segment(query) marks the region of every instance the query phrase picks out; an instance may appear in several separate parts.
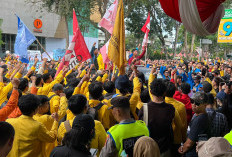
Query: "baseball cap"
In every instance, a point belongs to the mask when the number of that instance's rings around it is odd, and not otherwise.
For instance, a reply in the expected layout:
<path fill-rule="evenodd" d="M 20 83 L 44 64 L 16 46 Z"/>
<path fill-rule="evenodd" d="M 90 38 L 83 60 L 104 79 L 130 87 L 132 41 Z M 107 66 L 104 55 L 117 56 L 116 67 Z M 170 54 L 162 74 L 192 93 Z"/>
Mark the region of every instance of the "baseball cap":
<path fill-rule="evenodd" d="M 72 129 L 84 128 L 86 131 L 90 131 L 94 129 L 95 125 L 94 119 L 89 115 L 87 114 L 79 114 L 81 115 L 77 115 L 75 118 L 73 122 Z"/>
<path fill-rule="evenodd" d="M 125 87 L 125 89 L 129 88 L 129 84 L 130 84 L 129 78 L 125 75 L 121 75 L 116 79 L 115 83 L 115 87 L 120 90 L 120 89 L 124 89 Z"/>
<path fill-rule="evenodd" d="M 124 96 L 120 96 L 116 97 L 112 99 L 111 98 L 111 102 L 112 106 L 107 109 L 111 109 L 115 107 L 124 108 L 130 108 L 129 98 Z"/>
<path fill-rule="evenodd" d="M 208 101 L 208 97 L 206 93 L 202 92 L 196 92 L 198 93 L 194 94 L 194 96 L 190 99 L 192 104 L 194 104 L 198 106 L 202 104 L 206 104 Z"/>
<path fill-rule="evenodd" d="M 232 149 L 229 142 L 225 139 L 221 137 L 213 137 L 206 141 L 202 141 L 198 143 L 198 156 L 201 157 L 216 157 L 220 156 L 227 157 L 231 157 L 232 155 Z"/>

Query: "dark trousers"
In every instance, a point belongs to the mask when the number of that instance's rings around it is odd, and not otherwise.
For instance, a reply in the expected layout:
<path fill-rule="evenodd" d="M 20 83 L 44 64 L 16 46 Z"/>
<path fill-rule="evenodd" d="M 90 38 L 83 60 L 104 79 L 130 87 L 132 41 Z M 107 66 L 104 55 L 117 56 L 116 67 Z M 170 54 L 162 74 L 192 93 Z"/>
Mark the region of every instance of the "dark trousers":
<path fill-rule="evenodd" d="M 179 154 L 178 150 L 181 145 L 179 144 L 172 144 L 171 149 L 171 153 L 172 157 L 180 157 L 183 155 Z"/>

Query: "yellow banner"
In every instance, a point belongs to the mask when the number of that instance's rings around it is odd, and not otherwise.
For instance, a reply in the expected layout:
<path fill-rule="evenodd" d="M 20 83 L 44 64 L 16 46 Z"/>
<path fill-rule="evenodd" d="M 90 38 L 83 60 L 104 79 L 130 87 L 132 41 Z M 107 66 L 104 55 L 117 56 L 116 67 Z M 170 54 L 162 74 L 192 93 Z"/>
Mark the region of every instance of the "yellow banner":
<path fill-rule="evenodd" d="M 220 23 L 220 25 L 218 31 L 218 43 L 232 43 L 232 18 L 230 19 L 222 19 Z"/>

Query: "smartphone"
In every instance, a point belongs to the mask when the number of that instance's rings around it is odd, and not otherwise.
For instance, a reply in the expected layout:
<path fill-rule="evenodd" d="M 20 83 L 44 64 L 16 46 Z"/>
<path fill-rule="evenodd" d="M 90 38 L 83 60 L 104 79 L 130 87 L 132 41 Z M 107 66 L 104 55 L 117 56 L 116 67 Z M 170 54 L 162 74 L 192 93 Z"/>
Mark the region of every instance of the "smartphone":
<path fill-rule="evenodd" d="M 208 139 L 208 135 L 206 134 L 202 134 L 198 135 L 198 142 L 203 141 L 207 141 Z"/>

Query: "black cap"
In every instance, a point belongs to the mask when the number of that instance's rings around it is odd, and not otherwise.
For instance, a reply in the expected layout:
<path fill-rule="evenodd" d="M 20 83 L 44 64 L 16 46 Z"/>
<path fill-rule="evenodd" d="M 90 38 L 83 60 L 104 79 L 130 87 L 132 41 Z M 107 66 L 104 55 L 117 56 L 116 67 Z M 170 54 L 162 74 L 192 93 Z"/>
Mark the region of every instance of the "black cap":
<path fill-rule="evenodd" d="M 113 98 L 111 101 L 112 106 L 108 109 L 110 109 L 115 108 L 113 107 L 126 108 L 130 108 L 129 98 L 124 96 L 120 96 Z"/>
<path fill-rule="evenodd" d="M 116 79 L 115 83 L 115 87 L 120 90 L 121 89 L 125 89 L 123 88 L 127 89 L 129 88 L 129 86 L 130 82 L 128 76 L 126 75 L 121 75 Z"/>
<path fill-rule="evenodd" d="M 77 129 L 82 127 L 83 128 L 87 131 L 90 131 L 94 129 L 95 125 L 94 119 L 89 115 L 85 114 L 79 114 L 81 115 L 77 115 L 74 120 L 73 122 L 72 129 Z"/>

